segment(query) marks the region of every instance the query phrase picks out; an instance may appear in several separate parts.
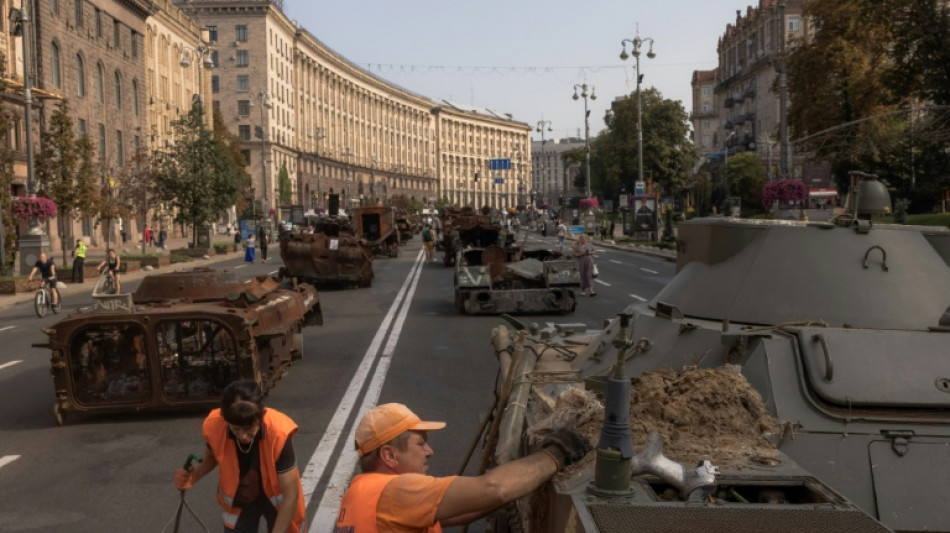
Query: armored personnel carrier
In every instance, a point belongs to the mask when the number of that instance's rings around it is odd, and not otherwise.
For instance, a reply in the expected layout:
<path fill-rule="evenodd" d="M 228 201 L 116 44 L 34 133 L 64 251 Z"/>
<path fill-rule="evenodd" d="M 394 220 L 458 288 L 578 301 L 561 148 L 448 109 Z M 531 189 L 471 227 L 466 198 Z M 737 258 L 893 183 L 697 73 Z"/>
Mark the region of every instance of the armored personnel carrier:
<path fill-rule="evenodd" d="M 107 413 L 158 410 L 206 409 L 220 404 L 220 392 L 235 379 L 253 379 L 266 391 L 273 387 L 294 360 L 303 357 L 303 326 L 322 323 L 322 315 L 316 289 L 310 285 L 283 285 L 276 278 L 260 277 L 244 283 L 232 272 L 196 269 L 146 277 L 134 294 L 100 295 L 95 307 L 82 309 L 45 330 L 49 343 L 41 346 L 52 349 L 50 362 L 55 394 L 54 413 L 60 425 L 67 413 Z"/>
<path fill-rule="evenodd" d="M 279 277 L 299 279 L 304 282 L 321 285 L 339 285 L 365 287 L 371 286 L 373 277 L 372 263 L 373 254 L 369 246 L 355 234 L 347 217 L 330 215 L 317 218 L 309 231 L 289 232 L 282 235 L 280 243 L 280 254 L 284 265 L 279 271 Z"/>
<path fill-rule="evenodd" d="M 507 235 L 501 231 L 501 225 L 492 220 L 490 213 L 490 209 L 486 207 L 477 213 L 471 206 L 446 208 L 442 223 L 442 239 L 440 245 L 443 255 L 443 262 L 445 266 L 455 265 L 458 252 L 467 247 L 475 247 L 482 248 L 496 244 L 506 245 L 511 243 L 505 240 Z"/>
<path fill-rule="evenodd" d="M 354 232 L 367 244 L 374 254 L 391 257 L 398 257 L 400 240 L 399 233 L 392 208 L 383 206 L 365 206 L 352 209 L 352 221 Z"/>
<path fill-rule="evenodd" d="M 495 415 L 486 440 L 486 456 L 497 465 L 529 453 L 548 428 L 568 422 L 588 433 L 597 452 L 495 520 L 499 530 L 514 525 L 527 531 L 950 531 L 950 455 L 950 229 L 874 224 L 869 219 L 889 206 L 886 190 L 874 177 L 856 175 L 847 213 L 828 223 L 710 218 L 679 224 L 678 274 L 651 302 L 631 305 L 595 331 L 582 324 L 506 325 L 492 332 L 500 367 Z"/>

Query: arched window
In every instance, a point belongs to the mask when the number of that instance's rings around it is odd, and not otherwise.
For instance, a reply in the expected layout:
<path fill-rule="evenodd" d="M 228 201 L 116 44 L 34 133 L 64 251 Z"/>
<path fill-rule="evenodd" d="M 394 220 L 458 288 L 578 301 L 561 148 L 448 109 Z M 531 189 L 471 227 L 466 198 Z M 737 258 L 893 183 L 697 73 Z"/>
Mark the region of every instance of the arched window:
<path fill-rule="evenodd" d="M 50 56 L 51 60 L 51 81 L 54 88 L 61 88 L 60 56 L 60 51 L 59 47 L 56 43 L 52 43 Z"/>
<path fill-rule="evenodd" d="M 131 88 L 132 92 L 132 107 L 134 116 L 137 117 L 139 116 L 139 102 L 138 85 L 137 80 L 133 79 Z"/>
<path fill-rule="evenodd" d="M 114 88 L 115 104 L 117 108 L 121 108 L 122 104 L 122 100 L 121 81 L 120 76 L 118 71 L 115 71 L 114 76 Z"/>
<path fill-rule="evenodd" d="M 76 59 L 77 81 L 77 95 L 84 98 L 86 90 L 85 86 L 84 67 L 84 62 L 82 56 L 77 54 Z"/>
<path fill-rule="evenodd" d="M 104 102 L 104 77 L 103 68 L 101 63 L 97 64 L 96 79 L 96 88 L 97 100 L 100 104 Z"/>

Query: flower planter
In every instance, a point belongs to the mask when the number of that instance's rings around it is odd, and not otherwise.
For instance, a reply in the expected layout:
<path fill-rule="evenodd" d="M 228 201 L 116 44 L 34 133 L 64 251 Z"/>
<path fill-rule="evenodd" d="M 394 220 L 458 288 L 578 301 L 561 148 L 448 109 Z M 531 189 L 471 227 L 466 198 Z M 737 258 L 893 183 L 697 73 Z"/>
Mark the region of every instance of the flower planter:
<path fill-rule="evenodd" d="M 0 280 L 0 294 L 18 294 L 35 292 L 36 288 L 35 282 L 28 282 L 26 278 L 15 278 L 13 279 Z"/>

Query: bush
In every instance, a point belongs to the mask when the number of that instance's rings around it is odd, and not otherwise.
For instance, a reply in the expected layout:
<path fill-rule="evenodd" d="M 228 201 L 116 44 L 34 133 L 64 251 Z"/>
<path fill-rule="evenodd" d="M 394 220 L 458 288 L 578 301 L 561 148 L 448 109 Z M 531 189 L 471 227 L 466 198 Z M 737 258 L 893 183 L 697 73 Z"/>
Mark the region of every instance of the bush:
<path fill-rule="evenodd" d="M 216 254 L 224 254 L 234 250 L 234 243 L 214 243 L 213 248 Z"/>
<path fill-rule="evenodd" d="M 171 254 L 170 259 L 172 264 L 179 263 L 183 263 L 190 262 L 195 259 L 191 257 L 186 255 L 175 254 Z"/>

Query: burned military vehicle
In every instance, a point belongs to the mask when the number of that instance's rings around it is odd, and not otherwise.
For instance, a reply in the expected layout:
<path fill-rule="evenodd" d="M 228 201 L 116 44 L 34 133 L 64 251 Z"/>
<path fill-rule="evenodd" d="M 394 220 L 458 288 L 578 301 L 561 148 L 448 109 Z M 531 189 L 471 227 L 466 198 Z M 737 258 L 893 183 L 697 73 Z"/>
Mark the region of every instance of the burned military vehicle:
<path fill-rule="evenodd" d="M 950 231 L 946 228 L 871 224 L 869 217 L 890 203 L 880 182 L 864 176 L 853 190 L 850 212 L 829 223 L 709 218 L 679 224 L 678 274 L 650 303 L 633 304 L 596 331 L 582 324 L 515 325 L 496 328 L 492 337 L 500 364 L 497 405 L 485 452 L 498 465 L 529 453 L 548 428 L 570 422 L 593 439 L 597 452 L 557 477 L 551 485 L 509 508 L 507 518 L 526 531 L 949 531 L 947 504 L 950 492 L 950 290 Z"/>
<path fill-rule="evenodd" d="M 378 206 L 365 206 L 352 209 L 352 222 L 355 234 L 366 242 L 373 254 L 391 257 L 398 257 L 400 239 L 394 215 L 390 207 Z"/>
<path fill-rule="evenodd" d="M 446 208 L 442 223 L 442 238 L 438 244 L 443 253 L 443 262 L 445 266 L 455 265 L 458 252 L 466 247 L 485 247 L 495 244 L 510 244 L 511 241 L 506 242 L 507 235 L 501 231 L 501 225 L 492 219 L 490 215 L 490 209 L 486 207 L 477 212 L 471 206 Z"/>
<path fill-rule="evenodd" d="M 400 209 L 396 211 L 395 220 L 397 230 L 400 244 L 404 244 L 413 238 L 413 237 L 417 223 L 415 216 L 405 210 Z"/>
<path fill-rule="evenodd" d="M 323 323 L 317 292 L 312 285 L 283 286 L 276 278 L 259 277 L 244 284 L 233 272 L 198 269 L 146 277 L 134 294 L 100 295 L 96 307 L 81 309 L 47 329 L 48 343 L 40 346 L 52 349 L 51 364 L 55 394 L 54 413 L 60 425 L 67 413 L 109 413 L 154 410 L 208 409 L 219 404 L 221 391 L 235 379 L 253 379 L 265 392 L 276 384 L 294 360 L 303 357 L 303 326 Z"/>
<path fill-rule="evenodd" d="M 301 281 L 318 285 L 340 285 L 364 287 L 371 287 L 373 276 L 372 262 L 373 254 L 368 245 L 355 234 L 347 216 L 329 216 L 317 217 L 309 231 L 289 232 L 282 234 L 280 244 L 280 255 L 284 265 L 279 271 L 279 276 L 283 278 L 295 278 Z"/>
<path fill-rule="evenodd" d="M 463 247 L 459 238 L 455 241 L 460 247 L 456 253 L 454 282 L 456 308 L 463 314 L 484 314 L 569 313 L 575 311 L 576 301 L 573 289 L 579 286 L 580 277 L 576 261 L 562 258 L 560 251 L 544 248 L 526 248 L 523 242 L 519 245 L 513 243 L 497 225 L 479 223 L 465 231 L 456 226 L 453 232 L 458 235 L 471 230 L 472 236 Z"/>

